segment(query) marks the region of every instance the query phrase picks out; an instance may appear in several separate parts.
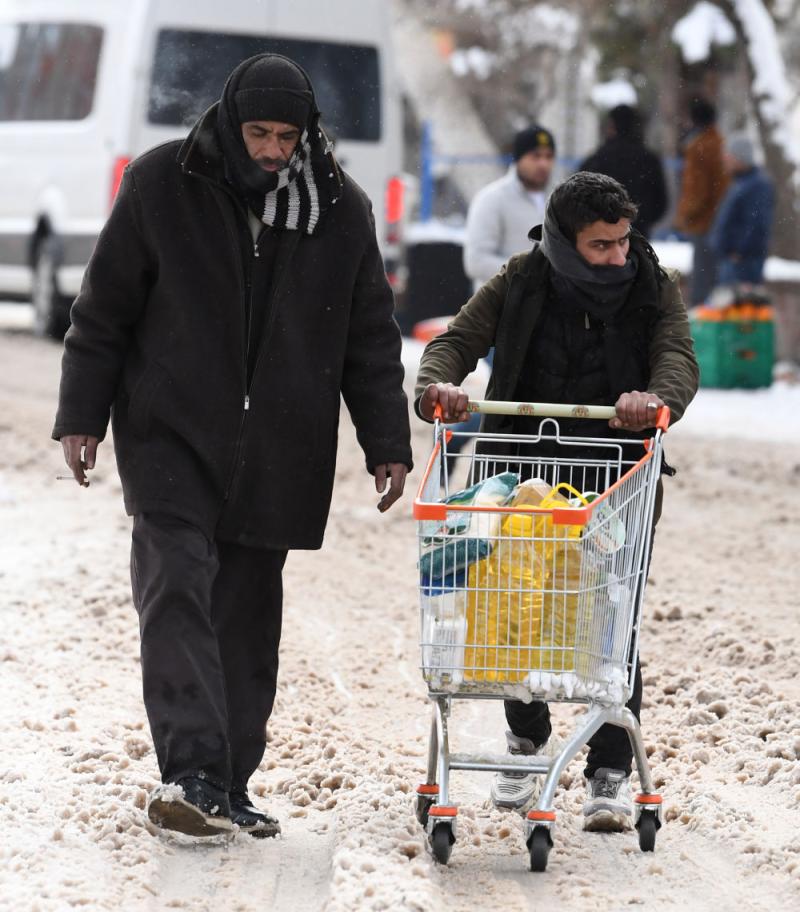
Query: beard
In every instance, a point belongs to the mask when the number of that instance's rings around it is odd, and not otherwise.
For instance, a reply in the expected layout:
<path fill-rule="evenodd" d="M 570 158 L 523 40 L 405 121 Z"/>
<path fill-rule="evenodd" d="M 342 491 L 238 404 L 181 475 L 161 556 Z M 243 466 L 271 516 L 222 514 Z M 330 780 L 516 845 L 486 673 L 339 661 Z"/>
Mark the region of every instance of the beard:
<path fill-rule="evenodd" d="M 270 171 L 279 171 L 289 166 L 289 158 L 280 158 L 260 157 L 253 160 L 263 169 Z"/>

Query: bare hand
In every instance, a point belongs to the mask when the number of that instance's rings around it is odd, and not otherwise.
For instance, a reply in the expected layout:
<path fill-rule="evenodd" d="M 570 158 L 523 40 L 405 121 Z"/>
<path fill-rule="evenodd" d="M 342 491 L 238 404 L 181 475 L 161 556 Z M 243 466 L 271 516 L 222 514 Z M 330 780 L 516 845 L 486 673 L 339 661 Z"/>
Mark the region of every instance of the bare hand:
<path fill-rule="evenodd" d="M 390 488 L 381 499 L 377 506 L 379 512 L 385 512 L 402 496 L 408 469 L 404 463 L 388 463 L 375 466 L 374 473 L 376 491 L 380 494 L 384 492 L 386 488 L 387 476 L 390 480 Z"/>
<path fill-rule="evenodd" d="M 611 428 L 638 431 L 655 426 L 659 408 L 665 405 L 662 399 L 653 393 L 633 391 L 621 395 L 615 404 L 617 417 L 611 419 L 609 423 Z"/>
<path fill-rule="evenodd" d="M 441 405 L 444 423 L 450 423 L 466 421 L 469 417 L 467 409 L 468 395 L 462 388 L 450 383 L 438 383 L 427 385 L 420 399 L 420 413 L 429 420 L 433 420 L 434 414 L 434 409 L 437 404 Z"/>
<path fill-rule="evenodd" d="M 98 437 L 90 435 L 65 435 L 61 440 L 65 461 L 77 482 L 84 487 L 89 487 L 89 482 L 84 472 L 95 468 L 96 453 L 99 441 Z"/>

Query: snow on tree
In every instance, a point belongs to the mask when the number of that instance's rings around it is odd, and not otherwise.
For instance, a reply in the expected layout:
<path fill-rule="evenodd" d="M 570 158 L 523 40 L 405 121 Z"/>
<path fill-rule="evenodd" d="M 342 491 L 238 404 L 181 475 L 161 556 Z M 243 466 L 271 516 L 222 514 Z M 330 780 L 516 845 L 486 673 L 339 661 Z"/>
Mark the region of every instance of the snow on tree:
<path fill-rule="evenodd" d="M 729 46 L 736 43 L 737 39 L 736 31 L 720 8 L 707 0 L 702 0 L 675 24 L 672 30 L 672 38 L 680 47 L 683 60 L 689 64 L 697 63 L 708 59 L 714 46 Z"/>
<path fill-rule="evenodd" d="M 791 85 L 774 16 L 778 14 L 791 15 L 797 4 L 790 2 L 777 3 L 772 14 L 762 0 L 714 0 L 714 5 L 726 17 L 746 55 L 751 79 L 751 100 L 768 171 L 778 187 L 773 249 L 777 255 L 790 259 L 800 259 L 800 206 L 797 201 L 800 188 L 800 156 L 790 130 L 792 108 L 797 102 L 797 93 Z M 697 3 L 689 14 L 697 30 L 690 40 L 685 25 L 686 17 L 676 25 L 673 35 L 680 41 L 686 57 L 687 48 L 692 54 L 703 40 L 708 55 L 713 38 L 725 37 L 725 28 L 708 8 L 711 3 Z"/>

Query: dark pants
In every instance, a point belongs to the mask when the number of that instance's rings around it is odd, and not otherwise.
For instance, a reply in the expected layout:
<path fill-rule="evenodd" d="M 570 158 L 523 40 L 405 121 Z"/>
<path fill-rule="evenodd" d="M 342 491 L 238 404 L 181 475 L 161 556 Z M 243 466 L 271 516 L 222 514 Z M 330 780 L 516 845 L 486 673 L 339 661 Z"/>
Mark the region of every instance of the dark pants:
<path fill-rule="evenodd" d="M 691 306 L 701 305 L 707 302 L 717 282 L 717 256 L 709 241 L 709 235 L 697 235 L 692 237 L 693 245 L 693 263 L 690 281 L 690 302 Z"/>
<path fill-rule="evenodd" d="M 224 542 L 209 541 L 197 527 L 166 514 L 140 514 L 134 518 L 131 561 L 133 599 L 140 618 L 142 676 L 144 700 L 163 782 L 173 782 L 187 776 L 201 776 L 223 790 L 243 790 L 262 758 L 266 743 L 266 726 L 275 697 L 282 614 L 282 569 L 288 552 L 248 548 Z"/>
<path fill-rule="evenodd" d="M 605 767 L 624 770 L 628 776 L 631 772 L 633 755 L 629 737 L 625 729 L 611 724 L 604 724 L 589 741 L 589 752 L 584 774 L 589 779 L 598 768 Z M 506 718 L 510 729 L 517 737 L 528 738 L 538 746 L 544 744 L 551 735 L 551 727 L 548 703 L 536 702 L 526 704 L 520 701 L 504 701 Z M 642 695 L 642 680 L 639 662 L 637 657 L 633 693 L 627 705 L 639 720 Z"/>

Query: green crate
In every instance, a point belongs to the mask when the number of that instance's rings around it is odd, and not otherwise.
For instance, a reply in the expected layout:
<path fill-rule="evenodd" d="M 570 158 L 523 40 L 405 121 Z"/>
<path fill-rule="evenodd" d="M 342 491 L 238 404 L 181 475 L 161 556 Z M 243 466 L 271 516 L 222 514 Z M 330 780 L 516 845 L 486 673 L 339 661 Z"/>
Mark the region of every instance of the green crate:
<path fill-rule="evenodd" d="M 692 317 L 690 321 L 700 373 L 700 386 L 722 388 L 754 388 L 768 386 L 772 383 L 772 370 L 774 359 L 774 328 L 772 320 L 742 320 L 728 319 L 710 321 Z"/>

